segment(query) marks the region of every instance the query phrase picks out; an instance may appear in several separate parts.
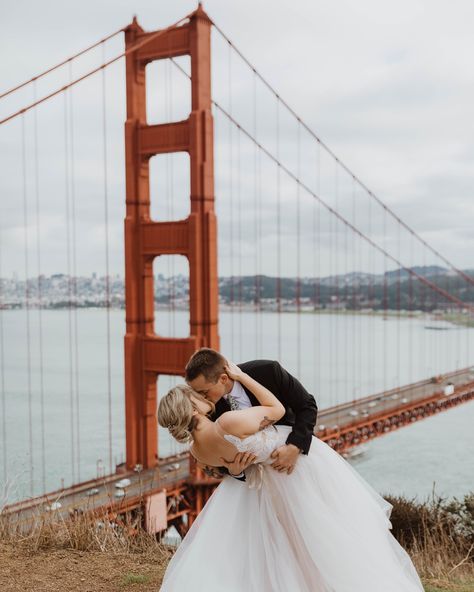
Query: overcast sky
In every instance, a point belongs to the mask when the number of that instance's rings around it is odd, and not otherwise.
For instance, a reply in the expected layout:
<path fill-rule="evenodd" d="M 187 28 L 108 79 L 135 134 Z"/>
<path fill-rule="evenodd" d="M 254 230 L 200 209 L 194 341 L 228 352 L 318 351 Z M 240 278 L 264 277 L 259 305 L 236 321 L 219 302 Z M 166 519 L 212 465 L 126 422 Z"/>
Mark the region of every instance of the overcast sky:
<path fill-rule="evenodd" d="M 429 242 L 461 268 L 474 268 L 474 70 L 472 66 L 474 3 L 466 1 L 401 0 L 397 3 L 372 0 L 319 2 L 300 0 L 296 2 L 207 0 L 205 10 L 312 129 L 359 178 Z M 74 164 L 63 155 L 72 141 L 64 132 L 64 100 L 60 97 L 38 111 L 42 270 L 48 273 L 67 270 L 65 238 L 67 232 L 65 190 L 77 200 L 77 273 L 101 272 L 104 266 L 103 167 L 101 75 L 74 90 Z M 83 0 L 79 3 L 17 0 L 2 5 L 1 90 L 10 88 L 129 23 L 134 13 L 146 31 L 164 27 L 191 11 L 197 3 L 183 0 L 159 1 Z M 223 117 L 216 115 L 216 194 L 220 226 L 221 275 L 231 271 L 276 273 L 274 202 L 276 185 L 274 169 L 262 162 L 265 175 L 260 206 L 263 216 L 260 251 L 253 250 L 255 178 L 236 173 L 237 134 L 230 135 Z M 24 274 L 23 189 L 20 120 L 0 127 L 1 181 L 1 234 L 3 275 Z M 122 273 L 123 167 L 123 60 L 107 72 L 107 185 L 109 194 L 111 271 Z M 215 68 L 214 97 L 228 108 L 231 87 L 233 112 L 252 125 L 252 82 L 235 57 L 231 57 L 232 81 L 228 77 L 228 49 L 217 37 L 213 42 Z M 186 215 L 186 202 L 169 201 L 185 188 L 180 170 L 187 160 L 181 155 L 152 164 L 152 173 L 159 196 L 167 189 L 169 197 L 156 218 Z M 296 226 L 295 185 L 281 177 L 283 227 L 281 275 L 296 275 L 294 230 Z M 29 262 L 30 276 L 36 269 L 34 134 L 33 115 L 25 119 Z M 396 255 L 397 230 L 389 224 L 384 233 L 377 209 L 371 210 L 372 224 L 368 229 L 368 203 L 360 196 L 354 221 Z M 168 76 L 174 104 L 163 102 L 161 112 L 171 111 L 175 120 L 186 114 L 186 83 L 163 65 L 161 75 Z M 321 217 L 323 231 L 318 248 L 327 255 L 349 249 L 352 243 L 329 219 Z M 262 113 L 258 139 L 275 149 L 273 102 L 264 103 L 263 90 L 258 107 Z M 302 233 L 300 252 L 314 251 L 309 203 L 301 202 L 300 216 Z M 295 126 L 281 114 L 281 155 L 295 143 Z M 32 100 L 32 89 L 0 103 L 2 116 Z M 351 219 L 350 183 L 338 177 L 341 211 Z M 253 171 L 254 148 L 241 138 L 241 170 Z M 37 95 L 68 80 L 67 70 L 36 89 Z M 406 264 L 436 262 L 426 255 L 410 260 L 411 243 L 403 245 Z M 103 56 L 98 52 L 73 70 L 73 76 L 96 64 Z M 309 160 L 301 165 L 309 180 L 312 174 L 310 141 L 302 147 Z M 235 201 L 240 182 L 241 204 L 234 202 L 232 229 L 228 205 L 232 184 Z M 312 275 L 315 258 L 302 257 L 301 274 Z M 120 52 L 120 38 L 106 46 L 107 58 Z M 231 248 L 243 254 L 243 264 L 229 258 Z M 323 187 L 333 206 L 337 190 Z M 364 254 L 353 260 L 353 268 L 363 266 Z M 329 159 L 323 177 L 333 175 Z M 323 264 L 319 270 L 323 276 L 329 269 Z M 242 236 L 242 246 L 237 248 L 237 236 Z"/>

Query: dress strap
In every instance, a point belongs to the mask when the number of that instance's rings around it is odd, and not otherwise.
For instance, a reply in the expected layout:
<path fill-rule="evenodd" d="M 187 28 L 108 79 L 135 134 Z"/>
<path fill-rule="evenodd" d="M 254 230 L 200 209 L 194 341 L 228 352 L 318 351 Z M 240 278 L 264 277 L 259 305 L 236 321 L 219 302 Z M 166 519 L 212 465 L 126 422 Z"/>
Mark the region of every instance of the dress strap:
<path fill-rule="evenodd" d="M 219 421 L 219 417 L 218 419 L 216 419 L 214 423 L 216 426 L 220 436 L 224 437 L 228 435 L 233 435 L 228 433 L 222 428 L 222 427 Z"/>

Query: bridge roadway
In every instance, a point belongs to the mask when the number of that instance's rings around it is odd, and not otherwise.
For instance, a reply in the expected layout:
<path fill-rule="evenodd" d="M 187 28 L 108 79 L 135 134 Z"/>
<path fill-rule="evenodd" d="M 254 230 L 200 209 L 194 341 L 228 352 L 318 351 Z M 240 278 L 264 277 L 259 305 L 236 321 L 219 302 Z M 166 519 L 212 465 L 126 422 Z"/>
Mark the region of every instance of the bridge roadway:
<path fill-rule="evenodd" d="M 469 368 L 426 380 L 319 411 L 316 435 L 341 452 L 367 440 L 431 415 L 441 410 L 474 398 L 474 368 Z M 176 512 L 172 508 L 179 508 L 183 496 L 179 493 L 185 488 L 190 476 L 189 458 L 186 451 L 178 455 L 160 460 L 158 466 L 149 470 L 128 471 L 121 466 L 117 467 L 117 473 L 6 506 L 2 513 L 9 516 L 10 520 L 26 530 L 40 516 L 45 514 L 64 519 L 78 513 L 105 510 L 111 513 L 123 513 L 141 506 L 149 495 L 166 489 L 169 515 L 185 514 L 187 510 Z M 126 478 L 130 480 L 130 485 L 121 488 L 116 487 L 119 481 Z"/>
<path fill-rule="evenodd" d="M 439 395 L 440 401 L 445 397 L 444 390 L 449 384 L 453 385 L 455 390 L 474 381 L 474 367 L 442 375 L 435 379 L 424 380 L 401 387 L 392 389 L 379 394 L 373 395 L 321 410 L 318 415 L 317 433 L 318 437 L 344 427 L 359 425 L 364 419 L 410 408 L 415 403 L 433 396 Z"/>

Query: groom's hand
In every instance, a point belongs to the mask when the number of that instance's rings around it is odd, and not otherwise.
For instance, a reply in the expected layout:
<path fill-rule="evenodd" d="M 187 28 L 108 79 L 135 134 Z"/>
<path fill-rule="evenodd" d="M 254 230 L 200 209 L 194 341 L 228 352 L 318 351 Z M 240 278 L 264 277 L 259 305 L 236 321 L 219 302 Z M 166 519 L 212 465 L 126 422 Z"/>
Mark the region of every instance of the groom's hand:
<path fill-rule="evenodd" d="M 271 457 L 275 459 L 271 466 L 276 470 L 280 472 L 286 472 L 287 474 L 291 474 L 297 461 L 299 455 L 301 451 L 298 447 L 292 444 L 286 444 L 272 451 Z"/>

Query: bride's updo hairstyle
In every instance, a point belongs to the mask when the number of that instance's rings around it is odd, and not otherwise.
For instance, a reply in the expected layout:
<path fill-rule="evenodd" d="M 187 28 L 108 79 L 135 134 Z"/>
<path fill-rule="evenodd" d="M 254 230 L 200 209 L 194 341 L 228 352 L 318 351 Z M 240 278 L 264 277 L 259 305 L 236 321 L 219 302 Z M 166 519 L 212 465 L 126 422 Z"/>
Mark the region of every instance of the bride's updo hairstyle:
<path fill-rule="evenodd" d="M 191 395 L 196 398 L 206 403 L 209 407 L 209 413 L 213 413 L 215 409 L 214 404 L 185 384 L 181 384 L 171 389 L 160 401 L 158 408 L 157 417 L 159 425 L 168 429 L 171 435 L 180 443 L 189 443 L 192 439 L 192 432 L 195 428 L 197 424 L 197 418 L 192 414 L 198 410 L 195 404 L 191 399 Z"/>

